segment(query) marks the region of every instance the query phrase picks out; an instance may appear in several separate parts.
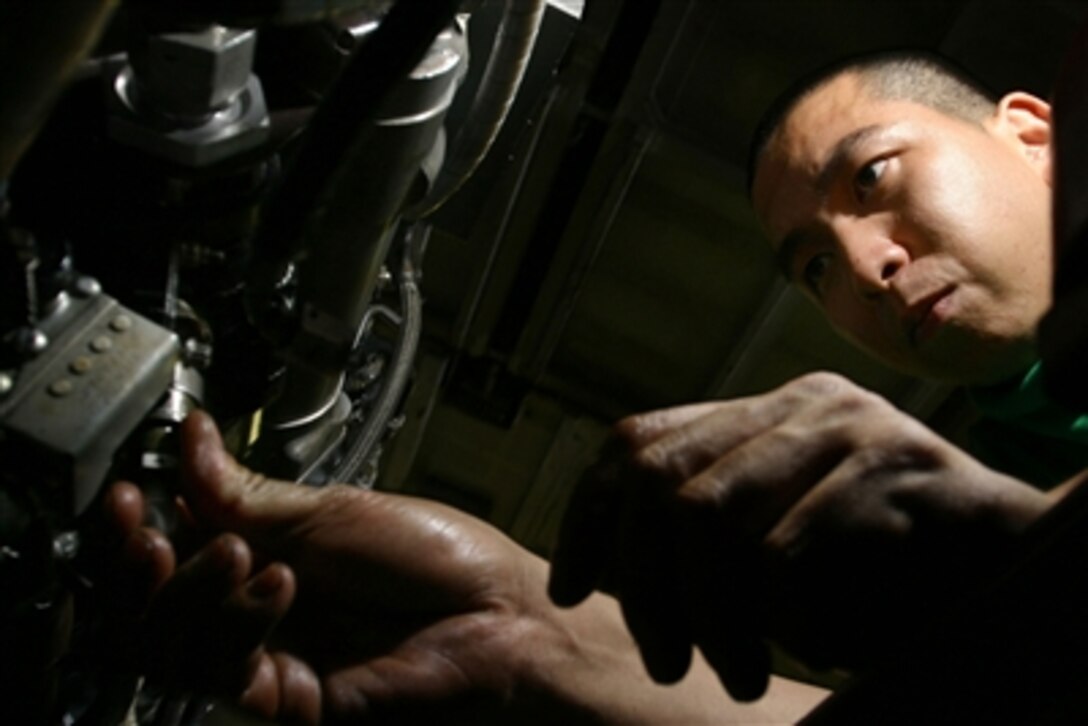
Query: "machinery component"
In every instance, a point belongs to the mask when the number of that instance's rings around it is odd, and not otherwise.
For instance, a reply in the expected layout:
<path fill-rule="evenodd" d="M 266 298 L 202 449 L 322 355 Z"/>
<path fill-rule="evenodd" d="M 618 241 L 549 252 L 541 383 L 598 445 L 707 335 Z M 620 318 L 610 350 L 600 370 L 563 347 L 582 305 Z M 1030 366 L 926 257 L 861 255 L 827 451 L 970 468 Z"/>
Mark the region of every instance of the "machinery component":
<path fill-rule="evenodd" d="M 416 68 L 437 34 L 447 27 L 459 4 L 450 0 L 403 0 L 393 6 L 369 41 L 357 50 L 309 123 L 303 142 L 287 176 L 266 204 L 266 214 L 254 243 L 255 254 L 247 282 L 247 309 L 262 332 L 277 343 L 288 344 L 300 325 L 300 310 L 284 311 L 275 292 L 291 265 L 303 256 L 308 247 L 319 242 L 317 223 L 329 217 L 321 212 L 329 206 L 329 199 L 343 184 L 342 176 L 352 167 L 345 160 L 354 159 L 380 126 L 371 123 L 382 116 L 383 108 L 394 89 Z M 372 197 L 373 204 L 400 208 L 407 190 L 403 178 L 382 187 Z M 383 125 L 393 133 L 386 143 L 402 142 L 393 124 Z M 427 114 L 410 120 L 406 128 L 419 132 L 411 123 L 428 119 Z M 390 223 L 389 210 L 382 214 L 383 226 Z M 433 133 L 440 123 L 435 116 Z M 421 114 L 430 107 L 424 102 Z"/>
<path fill-rule="evenodd" d="M 422 218 L 437 210 L 470 177 L 489 150 L 497 137 L 520 86 L 541 25 L 546 4 L 545 0 L 505 0 L 505 10 L 498 34 L 469 114 L 474 123 L 462 127 L 452 146 L 450 155 L 425 198 L 415 203 L 406 214 L 409 218 Z"/>
<path fill-rule="evenodd" d="M 48 502 L 61 521 L 70 520 L 85 510 L 104 481 L 120 446 L 170 384 L 180 349 L 175 335 L 123 306 L 104 293 L 81 295 L 79 285 L 70 293 L 62 293 L 54 302 L 50 315 L 40 321 L 40 331 L 48 342 L 36 356 L 8 374 L 14 384 L 0 402 L 5 461 L 17 461 L 28 480 L 45 481 L 35 487 L 34 497 Z M 82 290 L 94 289 L 84 281 Z"/>
<path fill-rule="evenodd" d="M 418 272 L 428 230 L 425 226 L 417 224 L 409 232 L 405 240 L 398 280 L 402 310 L 395 347 L 390 357 L 392 369 L 383 377 L 384 381 L 373 405 L 368 411 L 362 429 L 354 435 L 330 477 L 332 481 L 355 482 L 359 480 L 361 471 L 375 452 L 375 448 L 390 422 L 407 383 L 417 347 L 422 326 L 422 300 L 418 285 Z"/>
<path fill-rule="evenodd" d="M 0 678 L 28 695 L 15 712 L 0 706 L 0 721 L 116 724 L 133 704 L 137 679 L 103 671 L 95 656 L 104 604 L 89 563 L 97 551 L 85 525 L 95 500 L 113 477 L 139 482 L 155 526 L 170 532 L 178 468 L 177 427 L 195 407 L 207 407 L 218 419 L 230 450 L 255 468 L 274 476 L 320 483 L 337 478 L 367 486 L 412 372 L 421 326 L 420 269 L 428 227 L 404 219 L 440 175 L 446 153 L 444 121 L 467 68 L 466 16 L 459 0 L 347 0 L 311 2 L 128 0 L 59 3 L 83 28 L 43 31 L 53 20 L 42 4 L 22 0 L 0 32 L 13 40 L 21 22 L 50 41 L 43 50 L 21 42 L 6 67 L 19 68 L 26 54 L 35 82 L 0 85 L 0 448 L 6 464 L 0 480 Z M 491 61 L 500 80 L 508 60 L 522 66 L 543 2 L 508 2 L 512 18 L 506 51 Z M 136 698 L 138 720 L 201 719 L 205 702 L 146 689 Z M 292 82 L 262 66 L 257 39 L 281 35 L 299 72 Z M 508 106 L 513 86 L 495 81 L 486 106 Z M 500 121 L 492 112 L 479 111 L 488 137 Z M 301 105 L 289 82 L 306 88 Z"/>
<path fill-rule="evenodd" d="M 111 137 L 122 143 L 138 147 L 149 153 L 186 166 L 206 166 L 259 146 L 269 137 L 270 123 L 260 82 L 252 72 L 257 32 L 251 29 L 234 29 L 213 25 L 200 31 L 141 35 L 129 54 L 129 62 L 117 74 L 113 82 L 112 109 L 109 126 Z"/>
<path fill-rule="evenodd" d="M 201 23 L 216 22 L 239 26 L 254 26 L 265 24 L 294 25 L 328 20 L 361 10 L 377 13 L 387 12 L 394 0 L 232 0 L 226 3 L 219 0 L 133 0 L 132 4 L 138 7 L 151 18 L 166 23 Z"/>
<path fill-rule="evenodd" d="M 440 159 L 444 148 L 442 122 L 464 71 L 467 48 L 462 26 L 455 25 L 440 32 L 413 71 L 400 83 L 389 87 L 373 118 L 359 130 L 332 175 L 336 180 L 316 214 L 307 221 L 305 239 L 312 239 L 305 257 L 297 262 L 296 296 L 303 302 L 297 306 L 288 346 L 288 363 L 280 394 L 264 413 L 265 431 L 251 455 L 267 473 L 286 478 L 304 478 L 342 438 L 346 420 L 342 392 L 348 361 L 363 332 L 363 322 L 375 290 L 381 268 L 397 232 L 397 220 L 415 190 L 425 185 L 420 170 Z M 260 236 L 257 241 L 261 270 L 267 272 L 267 261 Z M 355 20 L 362 33 L 374 25 L 367 17 Z M 355 57 L 344 72 L 348 73 L 360 56 Z M 379 39 L 376 35 L 360 51 Z"/>

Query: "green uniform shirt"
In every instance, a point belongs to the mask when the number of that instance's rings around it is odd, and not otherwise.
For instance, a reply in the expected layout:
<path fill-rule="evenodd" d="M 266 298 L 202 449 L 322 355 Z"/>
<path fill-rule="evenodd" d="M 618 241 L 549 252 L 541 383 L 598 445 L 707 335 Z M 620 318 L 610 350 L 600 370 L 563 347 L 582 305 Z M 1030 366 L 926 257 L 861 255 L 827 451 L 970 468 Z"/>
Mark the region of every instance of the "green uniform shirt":
<path fill-rule="evenodd" d="M 970 389 L 970 395 L 982 414 L 982 420 L 975 424 L 969 434 L 972 453 L 989 466 L 1048 490 L 1081 470 L 1088 469 L 1088 414 L 1068 409 L 1050 399 L 1043 390 L 1041 364 L 1036 363 L 1021 379 L 991 387 Z"/>

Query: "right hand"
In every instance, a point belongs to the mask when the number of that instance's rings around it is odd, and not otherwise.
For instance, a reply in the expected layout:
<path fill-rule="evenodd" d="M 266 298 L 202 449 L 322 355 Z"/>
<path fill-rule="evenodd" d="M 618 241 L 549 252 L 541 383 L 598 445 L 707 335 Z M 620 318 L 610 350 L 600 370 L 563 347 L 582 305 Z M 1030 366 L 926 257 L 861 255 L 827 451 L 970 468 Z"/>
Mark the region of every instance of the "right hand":
<path fill-rule="evenodd" d="M 617 426 L 617 445 L 585 478 L 571 500 L 554 562 L 550 591 L 558 604 L 577 603 L 597 586 L 615 590 L 650 671 L 663 683 L 682 676 L 697 645 L 734 696 L 747 701 L 763 694 L 771 667 L 766 641 L 773 640 L 816 667 L 866 665 L 1005 566 L 1021 533 L 1051 505 L 1047 496 L 1029 486 L 987 468 L 878 397 L 835 375 L 814 373 L 763 396 L 681 407 L 630 417 Z"/>

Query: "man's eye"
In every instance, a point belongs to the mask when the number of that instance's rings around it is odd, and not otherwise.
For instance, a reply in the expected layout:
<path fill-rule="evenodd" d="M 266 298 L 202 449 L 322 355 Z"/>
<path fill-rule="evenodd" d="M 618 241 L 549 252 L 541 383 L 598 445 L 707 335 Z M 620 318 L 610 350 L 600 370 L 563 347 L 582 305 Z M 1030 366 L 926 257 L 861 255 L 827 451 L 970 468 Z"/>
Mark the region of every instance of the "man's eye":
<path fill-rule="evenodd" d="M 814 293 L 818 295 L 821 290 L 821 284 L 830 265 L 832 256 L 828 253 L 822 253 L 814 256 L 807 261 L 802 270 L 802 277 L 805 285 Z"/>
<path fill-rule="evenodd" d="M 860 168 L 855 176 L 854 181 L 855 191 L 859 201 L 865 201 L 871 192 L 875 189 L 887 166 L 887 159 L 881 159 L 869 163 Z"/>

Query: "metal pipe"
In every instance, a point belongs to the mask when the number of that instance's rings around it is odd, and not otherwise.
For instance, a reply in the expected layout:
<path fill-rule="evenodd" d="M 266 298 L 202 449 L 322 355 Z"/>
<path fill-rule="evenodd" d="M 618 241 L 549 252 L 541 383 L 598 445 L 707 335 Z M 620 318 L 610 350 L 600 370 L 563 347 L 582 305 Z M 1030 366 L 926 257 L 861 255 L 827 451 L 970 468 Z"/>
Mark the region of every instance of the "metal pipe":
<path fill-rule="evenodd" d="M 505 0 L 506 8 L 476 95 L 462 127 L 451 146 L 450 155 L 426 197 L 406 211 L 407 218 L 416 219 L 428 216 L 448 200 L 472 174 L 489 151 L 501 129 L 523 79 L 543 18 L 547 4 L 546 0 Z"/>
<path fill-rule="evenodd" d="M 439 36 L 431 51 L 411 75 L 387 95 L 387 102 L 341 161 L 332 186 L 318 210 L 306 223 L 307 254 L 297 261 L 300 316 L 289 345 L 289 363 L 282 394 L 266 412 L 266 422 L 277 429 L 300 427 L 314 421 L 334 405 L 342 386 L 343 372 L 392 240 L 395 224 L 426 159 L 440 142 L 443 117 L 452 101 L 466 52 L 463 36 L 452 30 Z M 366 48 L 377 39 L 376 35 L 362 47 Z"/>
<path fill-rule="evenodd" d="M 276 190 L 267 204 L 261 226 L 257 234 L 247 282 L 247 309 L 258 329 L 277 344 L 285 344 L 296 331 L 297 321 L 283 319 L 276 302 L 277 287 L 293 263 L 309 249 L 319 246 L 314 230 L 343 176 L 374 134 L 372 126 L 387 98 L 418 63 L 441 30 L 448 25 L 458 7 L 456 0 L 400 0 L 389 12 L 371 38 L 357 50 L 338 81 L 311 120 L 301 148 L 280 188 Z"/>

